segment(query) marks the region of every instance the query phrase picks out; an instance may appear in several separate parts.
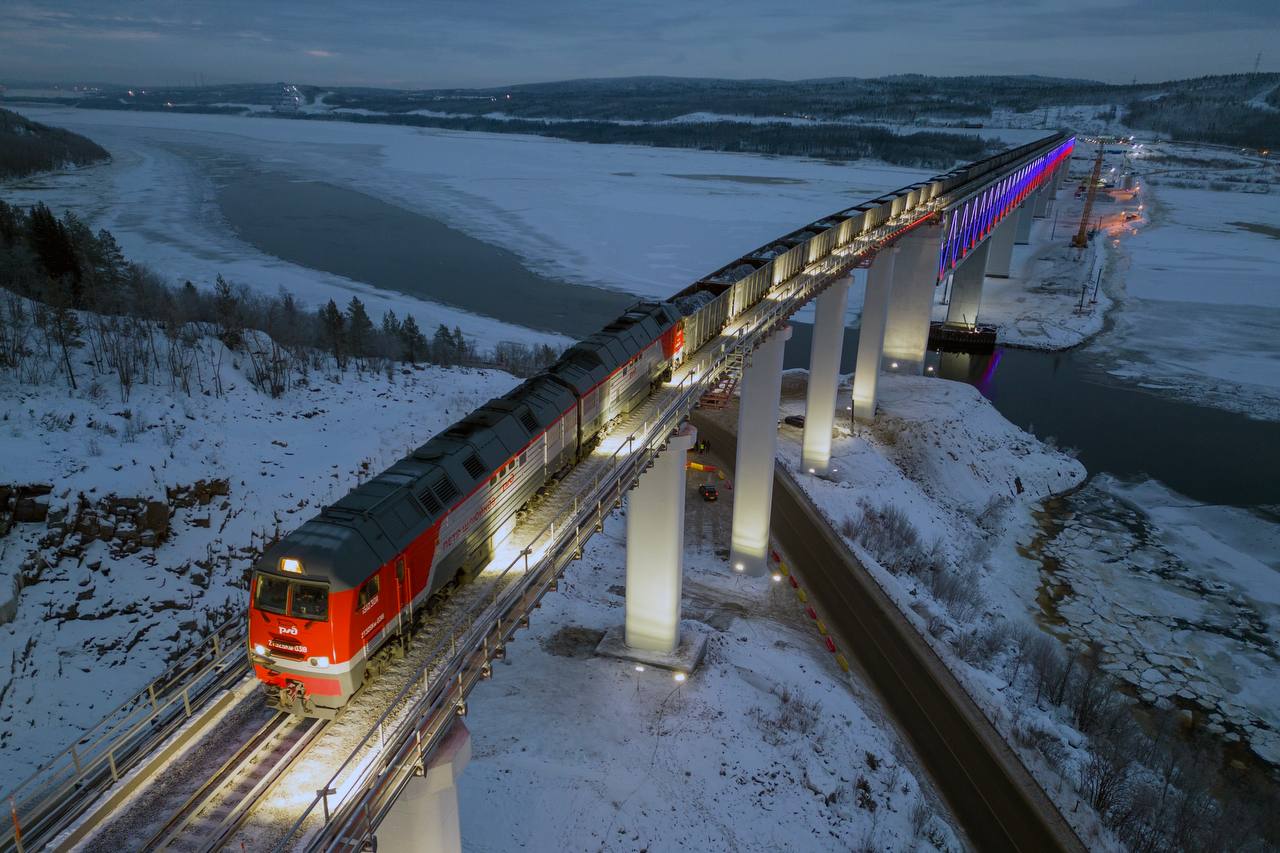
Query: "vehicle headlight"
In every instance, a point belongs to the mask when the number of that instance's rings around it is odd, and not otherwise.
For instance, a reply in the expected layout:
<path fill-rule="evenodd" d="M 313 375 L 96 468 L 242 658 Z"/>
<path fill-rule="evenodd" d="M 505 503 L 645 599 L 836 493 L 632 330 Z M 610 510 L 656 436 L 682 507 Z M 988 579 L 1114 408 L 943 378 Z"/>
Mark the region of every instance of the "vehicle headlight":
<path fill-rule="evenodd" d="M 254 644 L 253 649 L 254 653 L 260 656 L 267 656 L 267 650 L 265 646 L 261 644 Z"/>
<path fill-rule="evenodd" d="M 326 656 L 319 657 L 314 657 L 310 659 L 310 663 L 314 666 L 320 668 L 324 668 L 330 666 L 330 659 Z"/>

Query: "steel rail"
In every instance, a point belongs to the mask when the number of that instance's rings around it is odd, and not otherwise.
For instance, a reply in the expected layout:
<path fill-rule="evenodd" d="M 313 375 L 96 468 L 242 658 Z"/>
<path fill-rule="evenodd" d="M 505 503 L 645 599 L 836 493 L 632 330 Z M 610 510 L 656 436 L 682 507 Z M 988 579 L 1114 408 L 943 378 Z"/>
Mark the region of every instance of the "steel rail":
<path fill-rule="evenodd" d="M 169 821 L 140 849 L 159 851 L 163 850 L 202 853 L 219 849 L 227 842 L 283 775 L 303 757 L 329 722 L 316 719 L 299 719 L 281 711 L 268 721 L 213 777 L 185 802 Z"/>
<path fill-rule="evenodd" d="M 12 824 L 0 841 L 0 852 L 38 850 L 66 830 L 90 808 L 98 797 L 113 787 L 203 708 L 211 699 L 243 679 L 249 673 L 242 615 L 228 620 L 184 654 L 162 676 L 112 710 L 70 746 L 44 764 L 5 797 L 10 805 Z"/>
<path fill-rule="evenodd" d="M 258 752 L 264 742 L 269 739 L 285 720 L 285 714 L 277 713 L 262 726 L 195 791 L 191 794 L 162 827 L 153 833 L 142 849 L 150 850 L 161 849 L 179 830 L 187 825 L 192 817 L 211 797 L 218 786 L 222 785 L 229 776 Z"/>

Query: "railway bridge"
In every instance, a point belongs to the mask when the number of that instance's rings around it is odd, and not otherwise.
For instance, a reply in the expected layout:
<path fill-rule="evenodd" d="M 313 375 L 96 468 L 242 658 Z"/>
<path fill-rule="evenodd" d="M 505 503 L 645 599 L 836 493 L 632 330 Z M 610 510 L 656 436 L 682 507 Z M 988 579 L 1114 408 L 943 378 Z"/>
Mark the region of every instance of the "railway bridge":
<path fill-rule="evenodd" d="M 1057 133 L 842 210 L 772 241 L 686 287 L 668 301 L 683 315 L 683 343 L 673 358 L 671 378 L 608 430 L 598 445 L 505 538 L 490 564 L 387 675 L 403 685 L 394 696 L 383 690 L 374 713 L 303 727 L 290 736 L 279 718 L 257 735 L 278 759 L 245 748 L 258 772 L 235 808 L 214 807 L 195 795 L 157 835 L 165 849 L 216 849 L 231 842 L 256 803 L 329 731 L 347 727 L 326 752 L 330 774 L 291 825 L 270 842 L 279 850 L 363 850 L 380 840 L 385 851 L 414 838 L 416 849 L 459 850 L 455 780 L 470 752 L 463 718 L 469 693 L 505 654 L 506 645 L 608 515 L 628 499 L 625 622 L 607 641 L 613 653 L 679 669 L 696 663 L 699 639 L 680 629 L 685 450 L 697 440 L 688 418 L 701 402 L 740 391 L 730 561 L 734 571 L 762 576 L 780 519 L 773 511 L 778 410 L 787 319 L 808 303 L 817 301 L 801 458 L 809 472 L 829 471 L 845 310 L 853 269 L 867 268 L 867 289 L 853 384 L 853 418 L 874 419 L 878 378 L 883 372 L 923 373 L 935 287 L 949 283 L 952 295 L 945 323 L 957 330 L 976 326 L 985 276 L 1008 276 L 1013 245 L 1028 242 L 1033 217 L 1044 217 L 1066 173 L 1075 138 Z M 228 623 L 187 654 L 172 671 L 118 708 L 11 794 L 12 826 L 0 840 L 3 850 L 67 849 L 98 833 L 179 751 L 203 736 L 253 680 L 243 618 Z M 1077 843 L 1044 797 L 1004 804 L 947 793 L 967 831 L 993 849 L 1072 849 Z M 978 742 L 972 749 L 991 754 L 991 772 L 1018 775 L 1011 758 Z M 210 834 L 191 846 L 175 847 L 183 827 Z M 797 530 L 797 503 L 788 497 L 784 522 Z M 200 814 L 216 814 L 214 829 L 191 822 Z M 970 777 L 955 783 L 984 793 L 982 780 Z"/>

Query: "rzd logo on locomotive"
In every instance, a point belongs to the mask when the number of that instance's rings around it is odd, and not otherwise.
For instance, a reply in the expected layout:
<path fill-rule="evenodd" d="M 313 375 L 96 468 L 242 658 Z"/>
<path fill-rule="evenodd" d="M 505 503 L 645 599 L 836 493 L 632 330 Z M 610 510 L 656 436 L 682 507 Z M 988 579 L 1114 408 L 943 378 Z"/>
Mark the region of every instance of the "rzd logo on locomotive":
<path fill-rule="evenodd" d="M 297 626 L 289 625 L 281 625 L 278 630 L 280 634 L 291 635 L 295 636 L 298 634 L 298 630 Z"/>

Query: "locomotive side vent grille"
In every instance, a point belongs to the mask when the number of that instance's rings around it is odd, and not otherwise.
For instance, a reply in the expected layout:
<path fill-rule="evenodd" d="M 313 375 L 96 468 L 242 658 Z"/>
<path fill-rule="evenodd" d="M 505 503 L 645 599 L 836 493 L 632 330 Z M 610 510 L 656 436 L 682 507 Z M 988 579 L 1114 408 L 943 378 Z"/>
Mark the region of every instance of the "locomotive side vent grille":
<path fill-rule="evenodd" d="M 526 408 L 520 413 L 520 419 L 523 425 L 530 434 L 536 433 L 538 424 L 530 410 Z"/>
<path fill-rule="evenodd" d="M 441 503 L 432 492 L 430 488 L 425 488 L 418 496 L 419 501 L 423 504 L 429 514 L 433 516 L 437 516 L 442 513 L 443 507 Z"/>
<path fill-rule="evenodd" d="M 442 478 L 432 485 L 432 489 L 443 505 L 448 505 L 461 494 L 448 478 Z"/>
<path fill-rule="evenodd" d="M 483 464 L 476 454 L 472 453 L 463 462 L 464 469 L 475 479 L 479 479 L 486 473 Z"/>

